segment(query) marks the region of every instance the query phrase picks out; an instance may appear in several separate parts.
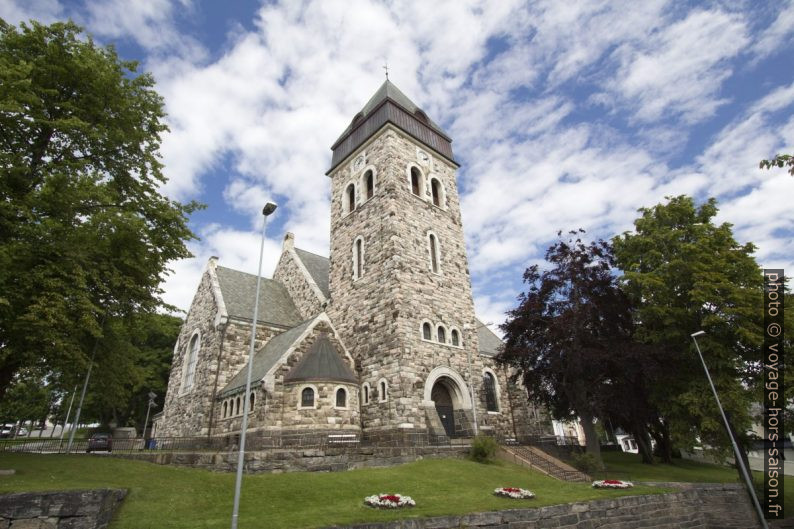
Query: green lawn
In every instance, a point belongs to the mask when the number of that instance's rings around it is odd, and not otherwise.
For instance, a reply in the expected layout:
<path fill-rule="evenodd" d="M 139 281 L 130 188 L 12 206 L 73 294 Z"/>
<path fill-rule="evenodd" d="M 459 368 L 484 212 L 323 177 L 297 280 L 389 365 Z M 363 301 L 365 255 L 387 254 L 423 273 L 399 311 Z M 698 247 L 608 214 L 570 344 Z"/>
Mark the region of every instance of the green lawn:
<path fill-rule="evenodd" d="M 737 470 L 729 467 L 697 462 L 685 459 L 675 459 L 673 465 L 660 464 L 652 465 L 646 465 L 641 463 L 638 455 L 620 452 L 603 452 L 602 456 L 608 472 L 616 472 L 616 477 L 629 479 L 633 481 L 682 482 L 709 482 L 732 483 L 740 482 Z M 784 509 L 788 516 L 794 516 L 794 476 L 786 476 L 784 482 Z M 754 479 L 760 483 L 763 475 L 759 472 L 754 472 Z"/>
<path fill-rule="evenodd" d="M 424 460 L 395 467 L 332 473 L 257 474 L 245 477 L 241 502 L 240 525 L 244 527 L 293 528 L 390 520 L 403 517 L 422 517 L 555 504 L 628 495 L 664 492 L 658 488 L 638 487 L 628 491 L 596 490 L 583 483 L 564 483 L 504 462 L 486 465 L 460 460 Z M 232 507 L 234 475 L 201 470 L 158 465 L 103 456 L 64 455 L 0 454 L 0 468 L 15 468 L 18 474 L 0 478 L 0 492 L 111 487 L 126 488 L 130 491 L 111 529 L 133 528 L 138 529 L 228 527 Z M 363 499 L 366 495 L 390 492 L 410 495 L 418 503 L 414 509 L 398 511 L 380 511 L 364 506 Z M 492 490 L 500 486 L 516 486 L 533 490 L 538 496 L 531 500 L 511 500 L 493 496 Z"/>

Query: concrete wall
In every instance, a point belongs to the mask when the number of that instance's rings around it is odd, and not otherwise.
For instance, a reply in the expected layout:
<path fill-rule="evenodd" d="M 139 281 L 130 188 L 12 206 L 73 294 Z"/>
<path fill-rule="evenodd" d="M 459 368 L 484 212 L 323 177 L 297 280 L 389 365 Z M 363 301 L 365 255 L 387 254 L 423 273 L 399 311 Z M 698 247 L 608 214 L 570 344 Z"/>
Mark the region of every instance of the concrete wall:
<path fill-rule="evenodd" d="M 521 509 L 419 519 L 415 518 L 385 523 L 371 523 L 348 526 L 349 529 L 455 529 L 463 527 L 471 527 L 509 529 L 538 529 L 554 527 L 561 529 L 633 529 L 639 527 L 650 529 L 749 529 L 759 527 L 748 498 L 741 486 L 732 484 L 718 485 L 705 484 L 680 492 L 655 495 L 630 496 L 611 499 L 551 506 L 531 509 Z"/>
<path fill-rule="evenodd" d="M 103 529 L 107 527 L 114 513 L 126 495 L 126 491 L 117 489 L 55 492 L 17 493 L 0 495 L 0 529 L 16 528 L 25 529 Z"/>

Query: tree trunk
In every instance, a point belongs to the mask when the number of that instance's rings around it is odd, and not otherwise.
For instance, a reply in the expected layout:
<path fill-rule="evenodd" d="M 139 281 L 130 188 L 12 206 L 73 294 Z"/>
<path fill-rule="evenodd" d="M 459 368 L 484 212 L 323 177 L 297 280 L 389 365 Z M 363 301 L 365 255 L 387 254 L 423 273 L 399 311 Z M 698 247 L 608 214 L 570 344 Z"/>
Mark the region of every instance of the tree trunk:
<path fill-rule="evenodd" d="M 660 419 L 654 422 L 650 432 L 657 445 L 658 454 L 664 464 L 672 464 L 672 448 L 668 424 Z"/>
<path fill-rule="evenodd" d="M 595 458 L 598 469 L 603 469 L 604 466 L 600 451 L 600 442 L 593 421 L 593 417 L 588 413 L 580 413 L 580 421 L 585 435 L 586 445 L 586 452 Z"/>
<path fill-rule="evenodd" d="M 639 453 L 643 464 L 654 464 L 655 462 L 653 456 L 652 449 L 646 427 L 645 425 L 637 422 L 635 422 L 632 429 L 633 435 L 637 444 Z"/>

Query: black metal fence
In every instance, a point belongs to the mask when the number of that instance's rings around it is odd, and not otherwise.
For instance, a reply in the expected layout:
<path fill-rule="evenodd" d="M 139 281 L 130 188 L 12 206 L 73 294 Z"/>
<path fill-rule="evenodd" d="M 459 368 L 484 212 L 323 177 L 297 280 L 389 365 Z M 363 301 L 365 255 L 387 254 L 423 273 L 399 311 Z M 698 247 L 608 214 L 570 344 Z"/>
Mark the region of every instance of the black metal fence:
<path fill-rule="evenodd" d="M 300 450 L 305 449 L 357 449 L 363 447 L 402 447 L 451 446 L 450 438 L 443 435 L 439 436 L 425 432 L 364 432 L 327 431 L 323 432 L 268 433 L 258 432 L 249 433 L 246 438 L 246 451 L 286 449 Z M 150 439 L 134 438 L 113 438 L 111 448 L 112 452 L 163 451 L 184 452 L 215 452 L 236 451 L 239 444 L 239 434 L 213 437 L 158 437 Z M 49 453 L 107 451 L 104 446 L 100 447 L 91 442 L 91 438 L 75 438 L 70 450 L 68 439 L 51 439 L 27 438 L 25 439 L 0 440 L 0 452 Z"/>

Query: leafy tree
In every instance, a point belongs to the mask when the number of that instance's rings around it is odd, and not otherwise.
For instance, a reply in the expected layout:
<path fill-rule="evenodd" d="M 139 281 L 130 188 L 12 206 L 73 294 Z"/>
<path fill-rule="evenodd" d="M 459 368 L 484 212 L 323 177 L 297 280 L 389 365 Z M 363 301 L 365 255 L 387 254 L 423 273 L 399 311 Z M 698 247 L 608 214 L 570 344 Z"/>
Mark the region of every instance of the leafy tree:
<path fill-rule="evenodd" d="M 620 283 L 633 302 L 638 339 L 664 350 L 664 369 L 657 371 L 651 382 L 651 403 L 661 412 L 673 441 L 686 446 L 694 445 L 698 438 L 709 445 L 727 451 L 730 445 L 690 335 L 701 329 L 707 333 L 699 342 L 724 408 L 731 414 L 736 431 L 746 431 L 749 424 L 749 404 L 761 397 L 756 387 L 760 379 L 762 274 L 752 255 L 755 247 L 751 244 L 740 245 L 734 240 L 730 224 L 715 225 L 713 219 L 717 213 L 716 201 L 712 199 L 697 207 L 689 196 L 668 197 L 666 203 L 641 209 L 641 217 L 636 220 L 634 232 L 627 232 L 613 239 L 616 264 L 625 272 Z"/>
<path fill-rule="evenodd" d="M 52 405 L 53 398 L 52 387 L 46 384 L 40 374 L 26 370 L 16 376 L 6 395 L 0 402 L 0 423 L 23 422 L 28 420 L 38 422 L 45 420 Z"/>
<path fill-rule="evenodd" d="M 501 327 L 505 334 L 505 345 L 497 360 L 517 369 L 533 400 L 547 406 L 557 419 L 579 415 L 586 438 L 587 452 L 592 455 L 598 466 L 602 466 L 599 440 L 593 421 L 608 405 L 610 387 L 619 376 L 616 371 L 615 351 L 631 341 L 632 323 L 628 300 L 612 275 L 613 257 L 609 244 L 602 240 L 586 245 L 578 236 L 580 232 L 570 232 L 572 239 L 561 239 L 548 249 L 545 258 L 553 268 L 541 272 L 537 264 L 532 266 L 523 273 L 528 290 L 519 296 L 519 306 L 508 313 L 508 320 Z"/>
<path fill-rule="evenodd" d="M 57 23 L 47 26 L 34 22 L 16 28 L 0 20 L 0 271 L 0 399 L 19 370 L 28 366 L 54 374 L 84 372 L 93 343 L 102 333 L 102 322 L 137 312 L 151 312 L 162 305 L 160 285 L 169 261 L 190 256 L 184 242 L 192 237 L 186 217 L 198 204 L 184 205 L 162 196 L 158 190 L 165 181 L 159 156 L 160 136 L 166 129 L 162 101 L 149 74 L 138 74 L 136 63 L 120 60 L 112 47 L 99 47 L 73 23 Z"/>
<path fill-rule="evenodd" d="M 794 176 L 794 158 L 792 155 L 784 154 L 777 154 L 773 159 L 769 160 L 762 160 L 759 165 L 760 168 L 765 169 L 770 169 L 774 167 L 782 168 L 787 167 L 790 175 Z"/>

